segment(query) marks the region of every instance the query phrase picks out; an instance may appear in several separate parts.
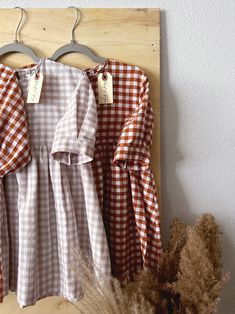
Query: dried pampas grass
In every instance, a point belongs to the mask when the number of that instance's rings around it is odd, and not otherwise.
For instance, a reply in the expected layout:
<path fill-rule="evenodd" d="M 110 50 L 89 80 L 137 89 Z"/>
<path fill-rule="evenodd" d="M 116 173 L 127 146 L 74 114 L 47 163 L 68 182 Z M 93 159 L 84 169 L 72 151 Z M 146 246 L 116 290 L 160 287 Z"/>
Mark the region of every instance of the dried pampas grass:
<path fill-rule="evenodd" d="M 73 304 L 81 314 L 165 314 L 169 313 L 176 314 L 210 314 L 214 313 L 217 307 L 220 293 L 225 283 L 228 279 L 228 274 L 224 275 L 222 273 L 220 236 L 221 232 L 212 215 L 208 214 L 203 214 L 196 222 L 194 226 L 188 226 L 178 219 L 174 219 L 171 226 L 171 237 L 168 245 L 164 251 L 159 265 L 154 269 L 148 270 L 144 270 L 138 274 L 133 282 L 121 282 L 115 278 L 102 276 L 97 269 L 94 271 L 94 265 L 89 264 L 88 260 L 82 260 L 80 252 L 77 254 L 80 264 L 79 270 L 74 269 L 80 282 L 83 287 L 83 298 L 79 301 Z"/>
<path fill-rule="evenodd" d="M 79 269 L 73 268 L 83 288 L 83 298 L 79 301 L 73 304 L 81 314 L 91 314 L 95 313 L 106 314 L 127 314 L 131 313 L 136 314 L 155 314 L 155 307 L 138 291 L 135 293 L 132 291 L 128 293 L 125 288 L 130 285 L 122 283 L 119 280 L 113 277 L 102 275 L 96 267 L 89 262 L 89 258 L 81 259 L 81 255 L 78 251 L 76 254 L 79 261 Z"/>
<path fill-rule="evenodd" d="M 187 240 L 184 247 L 182 249 L 177 279 L 171 286 L 172 291 L 176 294 L 180 295 L 179 313 L 198 313 L 202 314 L 207 313 L 214 313 L 218 305 L 219 295 L 224 284 L 228 280 L 228 275 L 223 276 L 222 273 L 220 236 L 221 233 L 212 215 L 206 214 L 198 218 L 194 226 L 187 228 Z"/>

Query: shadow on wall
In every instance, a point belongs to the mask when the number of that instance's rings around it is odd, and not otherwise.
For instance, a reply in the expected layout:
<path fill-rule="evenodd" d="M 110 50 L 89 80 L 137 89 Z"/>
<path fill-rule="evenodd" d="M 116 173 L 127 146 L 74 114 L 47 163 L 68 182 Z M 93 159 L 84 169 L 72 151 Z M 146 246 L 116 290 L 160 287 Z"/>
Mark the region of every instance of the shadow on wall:
<path fill-rule="evenodd" d="M 190 204 L 183 190 L 177 175 L 176 170 L 178 163 L 183 161 L 184 157 L 179 148 L 178 141 L 179 121 L 179 117 L 177 99 L 171 88 L 167 40 L 167 33 L 166 12 L 161 10 L 161 161 L 162 183 L 161 182 L 162 199 L 161 222 L 163 238 L 163 242 L 167 243 L 169 232 L 169 226 L 174 217 L 184 218 L 185 223 L 192 223 L 196 217 L 190 210 Z"/>
<path fill-rule="evenodd" d="M 171 88 L 170 74 L 168 54 L 167 35 L 166 11 L 162 10 L 161 13 L 161 174 L 161 191 L 162 195 L 161 218 L 161 227 L 163 239 L 163 243 L 166 244 L 169 238 L 169 227 L 173 218 L 178 217 L 186 223 L 191 223 L 195 221 L 197 215 L 191 210 L 192 205 L 185 194 L 178 178 L 176 170 L 179 163 L 182 163 L 184 157 L 179 148 L 178 134 L 179 128 L 179 116 L 177 98 Z M 218 314 L 233 314 L 235 306 L 235 296 L 234 292 L 235 282 L 235 273 L 232 273 L 235 263 L 235 248 L 232 247 L 232 241 L 224 235 L 222 236 L 223 250 L 223 259 L 224 271 L 231 271 L 231 279 L 226 285 L 222 293 Z M 210 212 L 213 214 L 213 207 Z M 207 204 L 205 204 L 205 208 L 207 208 Z M 223 227 L 221 224 L 221 228 L 223 231 Z"/>

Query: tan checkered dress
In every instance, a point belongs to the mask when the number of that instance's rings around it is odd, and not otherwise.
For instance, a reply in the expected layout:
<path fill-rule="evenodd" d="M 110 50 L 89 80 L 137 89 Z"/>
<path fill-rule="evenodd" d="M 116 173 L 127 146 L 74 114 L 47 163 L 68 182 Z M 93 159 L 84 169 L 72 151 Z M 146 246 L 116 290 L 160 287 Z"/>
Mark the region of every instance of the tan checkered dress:
<path fill-rule="evenodd" d="M 44 58 L 37 66 L 17 70 L 24 100 L 27 98 L 29 79 L 34 72 L 42 71 L 44 78 L 41 96 L 38 104 L 25 103 L 28 120 L 31 151 L 32 158 L 30 163 L 18 173 L 5 176 L 4 181 L 6 208 L 4 219 L 4 226 L 8 226 L 9 235 L 6 227 L 3 231 L 3 265 L 4 295 L 8 294 L 9 289 L 17 292 L 18 301 L 21 307 L 34 304 L 37 300 L 50 295 L 60 295 L 73 301 L 80 292 L 80 285 L 72 269 L 72 265 L 79 270 L 79 262 L 75 257 L 74 252 L 79 248 L 84 255 L 89 255 L 98 269 L 105 274 L 110 274 L 110 260 L 107 242 L 97 195 L 91 164 L 94 152 L 97 117 L 94 93 L 85 72 Z"/>
<path fill-rule="evenodd" d="M 12 69 L 4 65 L 0 64 L 0 137 L 1 141 L 0 146 L 0 302 L 2 302 L 3 296 L 3 286 L 2 267 L 1 263 L 2 259 L 1 246 L 1 235 L 3 223 L 3 214 L 5 202 L 4 197 L 4 193 L 2 183 L 2 177 L 7 174 L 21 170 L 30 160 L 30 154 L 28 133 L 27 126 L 26 113 L 24 108 L 24 104 L 21 91 L 19 87 L 18 81 Z"/>

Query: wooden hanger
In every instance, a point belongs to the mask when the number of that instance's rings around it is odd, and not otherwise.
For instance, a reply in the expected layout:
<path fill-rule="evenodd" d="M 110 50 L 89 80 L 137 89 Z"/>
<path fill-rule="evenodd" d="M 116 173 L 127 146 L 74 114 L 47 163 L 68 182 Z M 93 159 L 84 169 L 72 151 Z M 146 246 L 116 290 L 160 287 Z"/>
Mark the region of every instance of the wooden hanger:
<path fill-rule="evenodd" d="M 71 43 L 64 45 L 55 51 L 51 58 L 51 60 L 55 61 L 59 59 L 62 56 L 71 53 L 75 52 L 83 54 L 87 56 L 92 60 L 95 62 L 100 63 L 104 63 L 106 60 L 106 58 L 101 57 L 95 54 L 91 49 L 84 45 L 77 43 L 75 39 L 74 32 L 80 21 L 82 16 L 81 11 L 77 8 L 72 6 L 68 8 L 71 8 L 76 9 L 77 15 L 77 17 L 73 26 L 72 31 L 72 36 Z"/>
<path fill-rule="evenodd" d="M 20 9 L 21 13 L 21 17 L 16 29 L 15 34 L 15 39 L 13 43 L 5 45 L 4 46 L 0 48 L 0 57 L 6 54 L 18 52 L 27 55 L 32 58 L 35 62 L 39 62 L 40 59 L 32 49 L 24 44 L 20 43 L 19 44 L 18 35 L 19 29 L 23 19 L 24 10 L 23 9 L 19 7 L 15 7 L 15 9 Z"/>

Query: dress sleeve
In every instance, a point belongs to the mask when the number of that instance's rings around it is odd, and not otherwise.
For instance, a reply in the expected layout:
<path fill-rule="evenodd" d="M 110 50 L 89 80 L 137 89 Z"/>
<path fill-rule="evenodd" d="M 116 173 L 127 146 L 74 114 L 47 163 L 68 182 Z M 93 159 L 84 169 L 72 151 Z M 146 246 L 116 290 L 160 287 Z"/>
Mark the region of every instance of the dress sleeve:
<path fill-rule="evenodd" d="M 72 96 L 71 101 L 68 105 L 65 113 L 58 123 L 55 132 L 51 154 L 54 159 L 62 163 L 69 165 L 77 165 L 89 162 L 93 159 L 95 142 L 95 136 L 97 125 L 96 103 L 94 94 L 90 82 L 85 74 L 80 80 Z"/>
<path fill-rule="evenodd" d="M 136 107 L 130 116 L 126 121 L 120 135 L 114 157 L 114 163 L 120 167 L 125 169 L 132 170 L 148 169 L 150 162 L 150 149 L 152 141 L 153 125 L 154 127 L 153 112 L 152 107 L 150 102 L 149 91 L 149 82 L 147 76 L 143 74 L 141 81 L 139 93 L 139 101 Z"/>
<path fill-rule="evenodd" d="M 12 73 L 10 69 L 0 67 L 0 72 L 0 178 L 9 173 L 20 171 L 31 159 L 30 151 L 28 130 L 26 112 L 25 113 L 24 103 L 18 81 L 16 76 Z"/>

